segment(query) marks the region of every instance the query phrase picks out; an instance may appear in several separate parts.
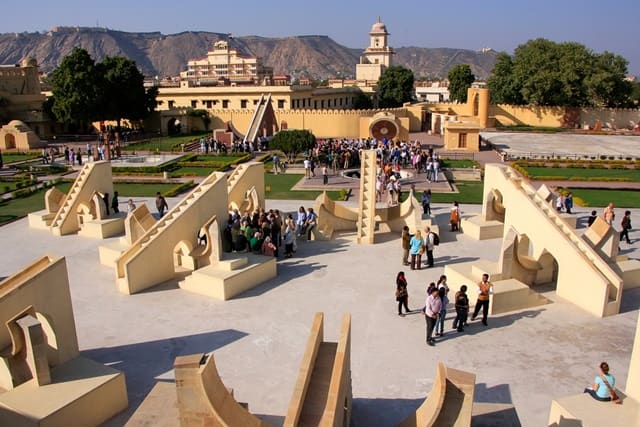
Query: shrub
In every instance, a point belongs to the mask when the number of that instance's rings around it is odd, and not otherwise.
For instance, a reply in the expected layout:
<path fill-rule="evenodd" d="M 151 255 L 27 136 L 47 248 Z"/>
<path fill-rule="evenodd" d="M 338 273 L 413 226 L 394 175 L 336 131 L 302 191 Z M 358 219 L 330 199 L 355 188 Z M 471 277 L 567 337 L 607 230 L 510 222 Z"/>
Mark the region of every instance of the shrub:
<path fill-rule="evenodd" d="M 163 194 L 164 197 L 172 197 L 177 195 L 191 188 L 195 185 L 193 180 L 181 184 L 171 189 Z"/>

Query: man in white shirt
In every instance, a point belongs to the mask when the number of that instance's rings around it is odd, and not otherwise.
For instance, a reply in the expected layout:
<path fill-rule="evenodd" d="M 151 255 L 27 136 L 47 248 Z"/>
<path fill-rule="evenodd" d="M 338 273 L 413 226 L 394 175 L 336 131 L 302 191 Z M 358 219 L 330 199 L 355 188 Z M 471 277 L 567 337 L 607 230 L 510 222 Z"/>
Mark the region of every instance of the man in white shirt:
<path fill-rule="evenodd" d="M 433 251 L 435 246 L 434 241 L 434 236 L 431 231 L 430 227 L 425 227 L 425 235 L 424 242 L 425 250 L 427 257 L 427 268 L 432 268 L 434 265 Z"/>
<path fill-rule="evenodd" d="M 425 312 L 424 312 L 426 320 L 426 341 L 428 345 L 433 346 L 435 345 L 435 340 L 432 336 L 436 321 L 439 315 L 442 308 L 442 303 L 440 298 L 438 295 L 438 290 L 436 286 L 427 298 L 425 302 Z"/>
<path fill-rule="evenodd" d="M 305 172 L 305 177 L 308 179 L 310 179 L 311 175 L 311 161 L 308 159 L 310 158 L 305 158 L 304 163 L 303 161 Z"/>

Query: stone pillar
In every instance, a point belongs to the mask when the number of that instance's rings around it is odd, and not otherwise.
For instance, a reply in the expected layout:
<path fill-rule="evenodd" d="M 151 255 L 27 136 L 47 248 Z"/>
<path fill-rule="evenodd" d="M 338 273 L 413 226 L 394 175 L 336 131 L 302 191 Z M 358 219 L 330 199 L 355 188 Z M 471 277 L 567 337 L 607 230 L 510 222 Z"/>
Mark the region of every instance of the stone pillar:
<path fill-rule="evenodd" d="M 41 323 L 32 315 L 27 315 L 15 321 L 21 329 L 24 335 L 24 351 L 26 355 L 25 361 L 31 372 L 33 378 L 38 386 L 46 385 L 51 383 L 51 375 L 48 362 L 47 353 L 47 345 Z"/>
<path fill-rule="evenodd" d="M 488 124 L 489 108 L 489 89 L 483 88 L 479 88 L 481 89 L 477 89 L 479 98 L 478 111 L 477 110 L 479 123 L 481 128 L 486 128 Z"/>

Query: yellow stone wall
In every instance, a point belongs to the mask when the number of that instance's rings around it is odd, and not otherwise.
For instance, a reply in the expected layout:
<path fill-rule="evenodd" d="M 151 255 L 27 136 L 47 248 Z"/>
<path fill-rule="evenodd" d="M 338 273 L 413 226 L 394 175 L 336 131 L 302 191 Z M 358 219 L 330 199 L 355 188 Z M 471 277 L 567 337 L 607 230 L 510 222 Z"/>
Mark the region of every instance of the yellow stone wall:
<path fill-rule="evenodd" d="M 501 105 L 491 105 L 489 109 L 489 115 L 495 118 L 497 124 L 505 126 L 520 125 L 538 126 L 561 127 L 566 113 L 566 108 L 562 107 L 526 106 Z"/>

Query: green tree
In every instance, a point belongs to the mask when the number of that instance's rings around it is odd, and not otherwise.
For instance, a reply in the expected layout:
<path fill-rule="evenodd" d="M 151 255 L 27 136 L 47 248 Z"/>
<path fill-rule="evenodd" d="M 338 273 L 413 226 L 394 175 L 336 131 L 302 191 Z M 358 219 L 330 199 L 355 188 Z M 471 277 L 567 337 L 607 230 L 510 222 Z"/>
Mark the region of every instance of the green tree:
<path fill-rule="evenodd" d="M 525 103 L 519 90 L 518 83 L 514 80 L 513 69 L 513 62 L 511 56 L 501 51 L 497 56 L 492 73 L 487 82 L 493 104 L 511 104 L 519 105 Z"/>
<path fill-rule="evenodd" d="M 412 71 L 401 66 L 391 66 L 383 73 L 378 82 L 379 104 L 379 108 L 393 108 L 402 106 L 406 102 L 411 102 L 414 97 L 414 76 Z"/>
<path fill-rule="evenodd" d="M 354 110 L 372 109 L 373 107 L 373 103 L 372 98 L 361 91 L 355 96 L 353 107 Z"/>
<path fill-rule="evenodd" d="M 616 108 L 633 106 L 633 86 L 631 82 L 626 80 L 627 67 L 628 63 L 623 57 L 606 51 L 598 56 L 594 59 L 592 73 L 585 79 L 585 83 L 590 99 L 590 104 L 597 107 L 607 107 Z"/>
<path fill-rule="evenodd" d="M 269 144 L 270 149 L 275 149 L 284 152 L 288 162 L 292 164 L 297 155 L 302 152 L 312 149 L 316 143 L 316 137 L 309 130 L 286 130 L 278 132 L 270 141 Z"/>
<path fill-rule="evenodd" d="M 204 109 L 197 109 L 189 111 L 188 115 L 192 117 L 199 117 L 202 121 L 205 131 L 209 131 L 209 126 L 211 122 L 211 118 L 209 115 L 208 111 Z"/>
<path fill-rule="evenodd" d="M 470 66 L 467 64 L 460 64 L 451 69 L 448 74 L 450 99 L 462 103 L 467 102 L 467 91 L 475 80 L 475 77 L 471 70 Z"/>
<path fill-rule="evenodd" d="M 548 106 L 581 106 L 616 107 L 629 105 L 632 86 L 624 80 L 627 72 L 627 62 L 623 57 L 610 53 L 596 54 L 583 45 L 573 42 L 558 43 L 540 38 L 525 43 L 515 49 L 513 57 L 503 53 L 499 55 L 491 75 L 488 80 L 489 87 L 492 92 L 492 101 L 499 103 L 526 104 Z"/>
<path fill-rule="evenodd" d="M 147 113 L 147 97 L 144 86 L 144 77 L 137 67 L 135 61 L 122 57 L 107 57 L 100 63 L 96 67 L 98 75 L 97 83 L 100 89 L 101 119 L 115 120 L 119 129 L 122 119 L 139 120 L 145 117 Z"/>
<path fill-rule="evenodd" d="M 51 110 L 59 122 L 83 129 L 92 121 L 98 118 L 99 92 L 96 83 L 96 70 L 95 63 L 86 50 L 79 48 L 75 48 L 72 53 L 64 58 L 58 68 L 52 73 L 51 80 L 53 99 Z"/>

